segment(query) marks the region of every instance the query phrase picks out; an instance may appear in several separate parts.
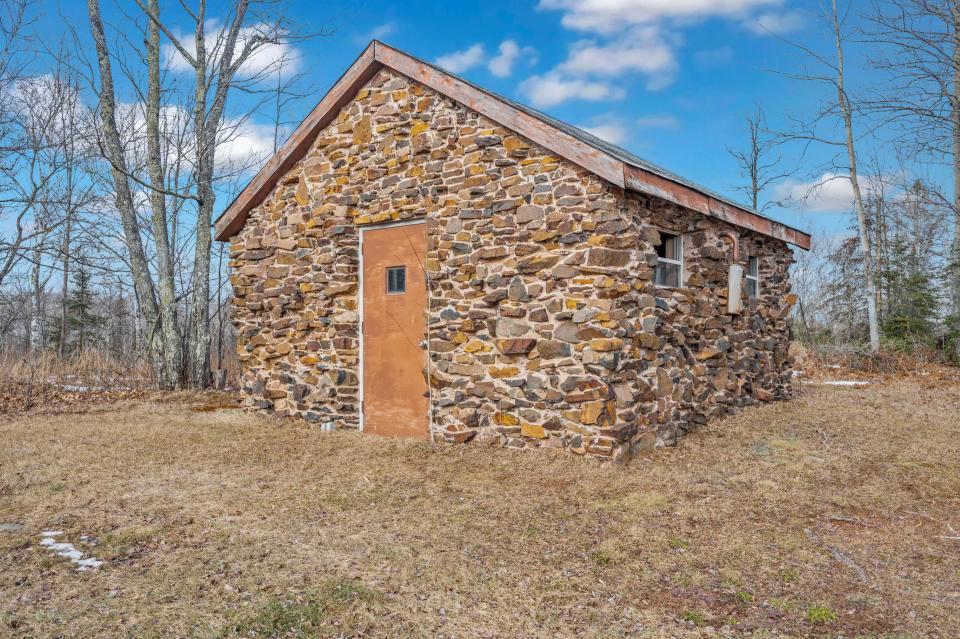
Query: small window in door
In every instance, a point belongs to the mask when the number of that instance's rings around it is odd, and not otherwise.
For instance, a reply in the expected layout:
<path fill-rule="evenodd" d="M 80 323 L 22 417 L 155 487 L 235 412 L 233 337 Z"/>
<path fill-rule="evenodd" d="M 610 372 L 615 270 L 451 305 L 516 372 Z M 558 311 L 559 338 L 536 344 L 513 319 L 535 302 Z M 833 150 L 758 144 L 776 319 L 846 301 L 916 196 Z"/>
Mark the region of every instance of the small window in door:
<path fill-rule="evenodd" d="M 391 267 L 387 268 L 387 294 L 395 294 L 404 293 L 406 289 L 406 281 L 405 266 L 400 266 L 398 267 Z"/>

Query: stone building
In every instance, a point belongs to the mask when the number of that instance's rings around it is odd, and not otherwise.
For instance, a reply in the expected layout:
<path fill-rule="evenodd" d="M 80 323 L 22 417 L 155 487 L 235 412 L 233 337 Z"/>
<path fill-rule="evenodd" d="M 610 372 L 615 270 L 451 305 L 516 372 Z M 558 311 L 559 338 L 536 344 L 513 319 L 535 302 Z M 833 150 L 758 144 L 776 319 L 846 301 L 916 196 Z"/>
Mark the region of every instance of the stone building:
<path fill-rule="evenodd" d="M 576 128 L 494 94 L 384 44 L 373 41 L 216 223 L 216 239 L 230 242 L 233 305 L 245 405 L 336 427 L 453 442 L 473 440 L 513 447 L 567 448 L 574 453 L 616 458 L 675 441 L 687 431 L 745 405 L 789 397 L 791 372 L 788 351 L 791 245 L 809 248 L 810 236 L 752 212 Z"/>

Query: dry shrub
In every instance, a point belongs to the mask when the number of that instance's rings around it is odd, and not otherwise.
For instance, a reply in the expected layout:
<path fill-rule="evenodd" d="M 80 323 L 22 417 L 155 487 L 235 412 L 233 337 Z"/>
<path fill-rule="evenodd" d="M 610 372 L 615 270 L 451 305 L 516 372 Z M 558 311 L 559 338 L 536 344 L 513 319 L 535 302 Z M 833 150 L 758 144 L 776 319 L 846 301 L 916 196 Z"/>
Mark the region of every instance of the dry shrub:
<path fill-rule="evenodd" d="M 63 356 L 51 351 L 30 352 L 26 353 L 6 350 L 0 352 L 0 379 L 23 383 L 70 385 L 78 386 L 109 387 L 121 386 L 143 388 L 152 386 L 154 381 L 151 370 L 142 359 L 122 360 L 108 353 L 97 350 L 86 350 L 79 353 Z"/>
<path fill-rule="evenodd" d="M 155 382 L 151 370 L 142 360 L 124 361 L 102 351 L 90 350 L 62 357 L 51 351 L 30 352 L 26 353 L 10 350 L 0 351 L 0 414 L 17 413 L 38 408 L 63 410 L 68 405 L 87 405 L 142 395 L 146 390 L 155 387 Z"/>
<path fill-rule="evenodd" d="M 899 350 L 883 350 L 879 353 L 873 354 L 854 345 L 816 345 L 793 342 L 790 349 L 797 368 L 809 377 L 825 377 L 830 378 L 856 376 L 862 378 L 891 379 L 902 378 L 917 378 L 955 382 L 960 380 L 960 369 L 944 361 L 942 353 L 932 348 L 918 346 L 910 352 Z"/>

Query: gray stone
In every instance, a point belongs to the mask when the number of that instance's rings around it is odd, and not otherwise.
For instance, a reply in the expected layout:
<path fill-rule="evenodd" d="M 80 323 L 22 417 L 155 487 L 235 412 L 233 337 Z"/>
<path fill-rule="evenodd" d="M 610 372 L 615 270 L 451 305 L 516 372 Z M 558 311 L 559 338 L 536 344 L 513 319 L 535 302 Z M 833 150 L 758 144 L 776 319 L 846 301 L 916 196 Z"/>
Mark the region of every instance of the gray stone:
<path fill-rule="evenodd" d="M 516 221 L 519 223 L 525 223 L 543 219 L 544 215 L 543 207 L 534 205 L 523 205 L 518 207 L 516 213 Z"/>
<path fill-rule="evenodd" d="M 542 359 L 554 359 L 569 356 L 571 352 L 571 348 L 569 344 L 565 342 L 557 340 L 540 340 L 537 345 L 537 352 Z"/>
<path fill-rule="evenodd" d="M 555 339 L 570 343 L 577 343 L 581 340 L 577 335 L 580 328 L 577 324 L 566 322 L 558 325 L 554 330 L 554 337 Z"/>
<path fill-rule="evenodd" d="M 519 277 L 514 277 L 511 281 L 508 290 L 508 298 L 512 301 L 519 302 L 528 300 L 529 296 L 526 288 L 523 283 L 522 279 Z"/>
<path fill-rule="evenodd" d="M 530 328 L 528 324 L 513 319 L 505 318 L 497 318 L 494 323 L 493 336 L 499 338 L 510 338 L 521 337 L 525 335 L 529 332 Z"/>

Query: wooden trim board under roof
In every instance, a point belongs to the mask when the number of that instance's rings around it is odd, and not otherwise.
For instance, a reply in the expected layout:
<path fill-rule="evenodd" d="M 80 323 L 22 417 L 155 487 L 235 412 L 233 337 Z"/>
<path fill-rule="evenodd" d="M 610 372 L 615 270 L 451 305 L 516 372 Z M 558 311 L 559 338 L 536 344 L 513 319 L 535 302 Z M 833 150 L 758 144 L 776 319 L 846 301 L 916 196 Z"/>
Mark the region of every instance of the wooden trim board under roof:
<path fill-rule="evenodd" d="M 810 249 L 810 235 L 713 196 L 709 192 L 668 178 L 644 167 L 634 166 L 579 138 L 528 111 L 422 61 L 378 41 L 373 41 L 339 79 L 283 145 L 215 222 L 215 238 L 225 242 L 241 229 L 252 209 L 265 199 L 281 177 L 304 156 L 320 131 L 335 118 L 342 107 L 383 67 L 387 67 L 431 89 L 456 101 L 558 155 L 590 171 L 618 187 L 653 195 L 737 226 L 779 239 L 804 249 Z"/>

